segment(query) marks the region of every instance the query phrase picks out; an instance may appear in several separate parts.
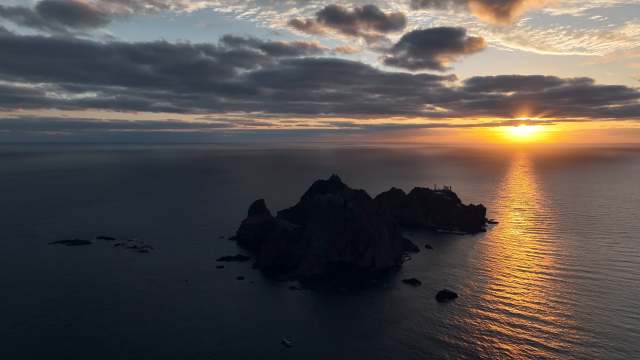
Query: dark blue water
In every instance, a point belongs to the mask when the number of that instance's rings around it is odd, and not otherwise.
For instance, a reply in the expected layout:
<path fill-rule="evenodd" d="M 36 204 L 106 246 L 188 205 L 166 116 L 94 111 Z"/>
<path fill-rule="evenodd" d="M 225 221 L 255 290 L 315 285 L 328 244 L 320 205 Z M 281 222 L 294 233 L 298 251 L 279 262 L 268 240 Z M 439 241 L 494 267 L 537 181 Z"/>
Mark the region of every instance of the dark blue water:
<path fill-rule="evenodd" d="M 409 146 L 146 146 L 17 145 L 0 147 L 0 359 L 244 359 L 537 358 L 630 359 L 640 355 L 640 147 L 477 148 Z M 501 222 L 484 234 L 472 236 L 438 235 L 425 231 L 406 230 L 416 244 L 434 246 L 415 255 L 399 273 L 390 275 L 371 288 L 342 291 L 290 291 L 288 285 L 262 276 L 247 263 L 225 263 L 225 269 L 215 269 L 217 258 L 226 254 L 249 253 L 224 237 L 234 233 L 252 201 L 263 197 L 272 212 L 293 205 L 314 180 L 328 177 L 335 172 L 352 188 L 364 188 L 372 197 L 394 185 L 407 191 L 416 186 L 451 185 L 465 203 L 483 203 L 489 210 L 489 216 Z M 97 234 L 145 242 L 155 248 L 148 255 L 112 246 L 113 242 L 93 239 Z M 92 239 L 92 246 L 66 247 L 46 243 L 67 238 Z M 455 302 L 437 304 L 435 293 L 445 287 L 461 294 Z M 414 276 L 424 283 L 417 288 L 404 284 L 399 280 Z M 280 345 L 282 335 L 294 342 L 292 349 Z"/>

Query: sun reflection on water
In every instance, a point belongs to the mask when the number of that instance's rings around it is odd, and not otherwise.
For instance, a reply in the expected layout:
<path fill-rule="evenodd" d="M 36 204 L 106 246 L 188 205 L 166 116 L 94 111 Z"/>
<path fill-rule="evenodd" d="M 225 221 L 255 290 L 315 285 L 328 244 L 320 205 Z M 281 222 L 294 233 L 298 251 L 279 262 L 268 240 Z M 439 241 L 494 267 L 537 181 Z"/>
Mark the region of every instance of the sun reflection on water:
<path fill-rule="evenodd" d="M 530 156 L 524 151 L 515 154 L 502 183 L 495 194 L 496 202 L 488 207 L 500 222 L 478 244 L 480 252 L 473 262 L 481 280 L 472 291 L 479 296 L 477 304 L 473 305 L 470 318 L 458 320 L 469 324 L 472 331 L 460 340 L 467 344 L 475 343 L 478 356 L 492 358 L 564 358 L 571 353 L 571 344 L 579 340 L 567 330 L 575 327 L 571 314 L 571 301 L 562 297 L 562 289 L 554 275 L 560 265 L 555 237 L 556 220 L 544 189 L 540 186 Z"/>

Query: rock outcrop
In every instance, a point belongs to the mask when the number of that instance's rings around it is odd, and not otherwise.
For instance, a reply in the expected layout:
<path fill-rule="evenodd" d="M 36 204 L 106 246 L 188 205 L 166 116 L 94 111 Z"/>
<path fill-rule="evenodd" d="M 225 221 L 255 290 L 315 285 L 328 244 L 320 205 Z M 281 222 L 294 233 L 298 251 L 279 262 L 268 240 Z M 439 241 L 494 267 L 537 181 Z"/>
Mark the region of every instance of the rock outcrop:
<path fill-rule="evenodd" d="M 474 228 L 477 215 L 481 224 L 485 222 L 485 210 L 483 206 L 462 205 L 455 193 L 448 191 L 446 195 L 417 187 L 408 196 L 401 190 L 393 188 L 373 199 L 363 190 L 352 189 L 343 183 L 337 175 L 333 175 L 327 180 L 318 180 L 305 192 L 296 205 L 278 212 L 276 218 L 271 214 L 262 198 L 250 205 L 247 218 L 243 221 L 235 236 L 239 244 L 258 250 L 259 256 L 253 267 L 264 271 L 282 274 L 287 273 L 300 280 L 328 277 L 333 279 L 358 278 L 369 274 L 399 266 L 402 262 L 403 251 L 419 252 L 419 248 L 409 240 L 402 237 L 401 225 L 411 225 Z"/>
<path fill-rule="evenodd" d="M 251 259 L 251 257 L 240 254 L 238 254 L 234 256 L 229 255 L 221 257 L 222 258 L 217 259 L 217 261 L 236 262 L 242 262 L 247 261 Z"/>
<path fill-rule="evenodd" d="M 411 279 L 403 279 L 402 282 L 407 284 L 414 285 L 420 285 L 422 284 L 418 279 L 414 278 L 409 278 Z"/>
<path fill-rule="evenodd" d="M 276 225 L 276 221 L 267 208 L 264 199 L 260 199 L 253 202 L 249 208 L 247 218 L 243 220 L 239 229 L 237 230 L 235 238 L 240 245 L 259 249 L 274 230 Z"/>
<path fill-rule="evenodd" d="M 400 225 L 404 226 L 427 227 L 455 229 L 472 233 L 480 232 L 485 224 L 486 208 L 481 205 L 464 205 L 455 193 L 449 190 L 434 190 L 416 187 L 408 195 L 399 189 L 393 188 L 376 196 L 374 200 L 377 205 L 387 208 L 389 212 Z"/>
<path fill-rule="evenodd" d="M 88 245 L 92 244 L 92 242 L 88 240 L 76 239 L 65 239 L 67 240 L 63 240 L 55 241 L 48 244 L 61 244 L 67 246 L 75 246 Z"/>
<path fill-rule="evenodd" d="M 443 289 L 436 294 L 436 300 L 439 302 L 444 302 L 458 298 L 458 294 L 452 291 L 445 289 Z"/>

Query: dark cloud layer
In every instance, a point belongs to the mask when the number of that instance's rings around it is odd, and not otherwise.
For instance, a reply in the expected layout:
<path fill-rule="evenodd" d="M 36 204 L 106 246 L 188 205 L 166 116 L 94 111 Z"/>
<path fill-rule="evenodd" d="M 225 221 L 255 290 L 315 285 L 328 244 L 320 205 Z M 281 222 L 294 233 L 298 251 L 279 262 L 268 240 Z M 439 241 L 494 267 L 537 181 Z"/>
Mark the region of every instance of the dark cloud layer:
<path fill-rule="evenodd" d="M 63 25 L 72 28 L 80 29 L 89 28 L 95 28 L 104 26 L 111 21 L 110 14 L 103 10 L 84 1 L 72 0 L 43 0 L 35 5 L 35 11 L 43 18 Z"/>
<path fill-rule="evenodd" d="M 236 125 L 226 122 L 199 122 L 179 120 L 128 120 L 81 118 L 51 117 L 16 116 L 0 119 L 0 130 L 5 131 L 38 132 L 73 132 L 96 131 L 201 131 L 216 129 L 225 129 L 237 127 Z"/>
<path fill-rule="evenodd" d="M 281 41 L 265 41 L 257 38 L 237 36 L 227 34 L 221 37 L 221 43 L 230 48 L 241 49 L 243 48 L 259 50 L 273 57 L 292 57 L 318 55 L 326 52 L 329 50 L 327 47 L 320 45 L 318 41 L 305 41 L 295 40 L 291 42 Z"/>
<path fill-rule="evenodd" d="M 311 34 L 323 34 L 329 30 L 333 30 L 348 36 L 362 38 L 369 42 L 375 42 L 386 38 L 384 34 L 403 30 L 406 26 L 407 21 L 404 13 L 400 12 L 390 13 L 386 13 L 382 11 L 375 5 L 371 5 L 357 6 L 350 11 L 346 6 L 338 4 L 327 5 L 327 6 L 316 13 L 316 19 L 294 19 L 290 20 L 289 25 L 297 30 Z"/>
<path fill-rule="evenodd" d="M 506 24 L 514 21 L 518 15 L 530 9 L 541 7 L 550 0 L 411 0 L 411 8 L 415 10 L 424 9 L 440 10 L 453 9 L 466 9 L 472 12 L 478 17 L 486 21 L 501 24 Z"/>
<path fill-rule="evenodd" d="M 97 0 L 91 3 L 80 0 L 41 0 L 32 8 L 21 6 L 6 6 L 0 5 L 0 17 L 12 22 L 20 26 L 58 34 L 69 34 L 80 31 L 84 31 L 103 27 L 115 20 L 123 20 L 134 14 L 142 14 L 173 9 L 184 9 L 187 3 L 177 0 Z"/>
<path fill-rule="evenodd" d="M 156 112 L 221 116 L 228 114 L 246 114 L 254 119 L 303 118 L 358 118 L 362 119 L 409 118 L 499 118 L 536 117 L 604 119 L 637 119 L 640 112 L 640 90 L 625 86 L 599 85 L 589 78 L 561 78 L 553 76 L 532 76 L 516 75 L 473 77 L 456 86 L 456 75 L 415 74 L 380 70 L 361 62 L 333 58 L 300 57 L 314 52 L 314 47 L 297 48 L 290 43 L 286 46 L 252 38 L 223 37 L 219 44 L 174 43 L 163 41 L 129 43 L 125 42 L 99 42 L 66 37 L 20 36 L 0 28 L 0 108 L 5 110 L 34 109 L 84 110 L 91 109 L 131 112 Z"/>
<path fill-rule="evenodd" d="M 17 115 L 0 118 L 0 131 L 24 132 L 29 133 L 72 133 L 114 131 L 200 131 L 223 130 L 236 130 L 248 127 L 266 127 L 274 129 L 282 129 L 282 124 L 275 122 L 269 122 L 252 119 L 225 119 L 214 121 L 188 121 L 176 119 L 160 120 L 133 120 L 59 117 L 49 116 L 34 116 Z M 453 124 L 442 122 L 418 123 L 367 123 L 351 121 L 320 121 L 313 125 L 297 123 L 296 127 L 303 127 L 321 129 L 331 128 L 344 129 L 352 129 L 370 131 L 405 130 L 434 129 L 447 128 L 451 129 L 459 128 L 500 127 L 527 125 L 554 125 L 554 121 L 518 120 L 507 120 L 479 123 Z"/>
<path fill-rule="evenodd" d="M 486 46 L 486 41 L 481 37 L 475 37 L 467 36 L 466 29 L 462 28 L 444 27 L 438 27 L 419 30 L 414 30 L 403 35 L 399 41 L 389 49 L 390 56 L 380 58 L 385 65 L 413 70 L 422 70 L 427 69 L 441 71 L 451 70 L 446 64 L 461 57 L 483 50 Z"/>
<path fill-rule="evenodd" d="M 527 76 L 517 75 L 501 75 L 497 76 L 478 76 L 469 78 L 464 80 L 465 89 L 470 92 L 491 93 L 526 92 L 536 92 L 563 86 L 590 86 L 595 84 L 594 79 L 585 77 L 565 78 L 561 78 L 554 76 L 532 75 Z"/>
<path fill-rule="evenodd" d="M 21 6 L 4 6 L 0 5 L 0 17 L 15 23 L 20 26 L 33 28 L 39 30 L 60 33 L 68 33 L 69 29 L 76 30 L 83 30 L 102 27 L 108 24 L 112 19 L 112 15 L 105 11 L 95 6 L 85 2 L 77 0 L 42 0 L 33 9 Z"/>

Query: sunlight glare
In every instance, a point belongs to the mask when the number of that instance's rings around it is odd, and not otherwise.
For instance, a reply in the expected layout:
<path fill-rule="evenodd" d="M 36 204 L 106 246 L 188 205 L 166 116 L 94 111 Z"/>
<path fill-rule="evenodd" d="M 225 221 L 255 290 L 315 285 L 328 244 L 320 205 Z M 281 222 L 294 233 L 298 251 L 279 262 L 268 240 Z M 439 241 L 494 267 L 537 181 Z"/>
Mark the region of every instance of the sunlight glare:
<path fill-rule="evenodd" d="M 522 142 L 534 142 L 542 140 L 544 137 L 544 133 L 545 127 L 540 125 L 529 125 L 521 124 L 518 126 L 512 126 L 502 129 L 507 139 L 511 141 Z"/>

